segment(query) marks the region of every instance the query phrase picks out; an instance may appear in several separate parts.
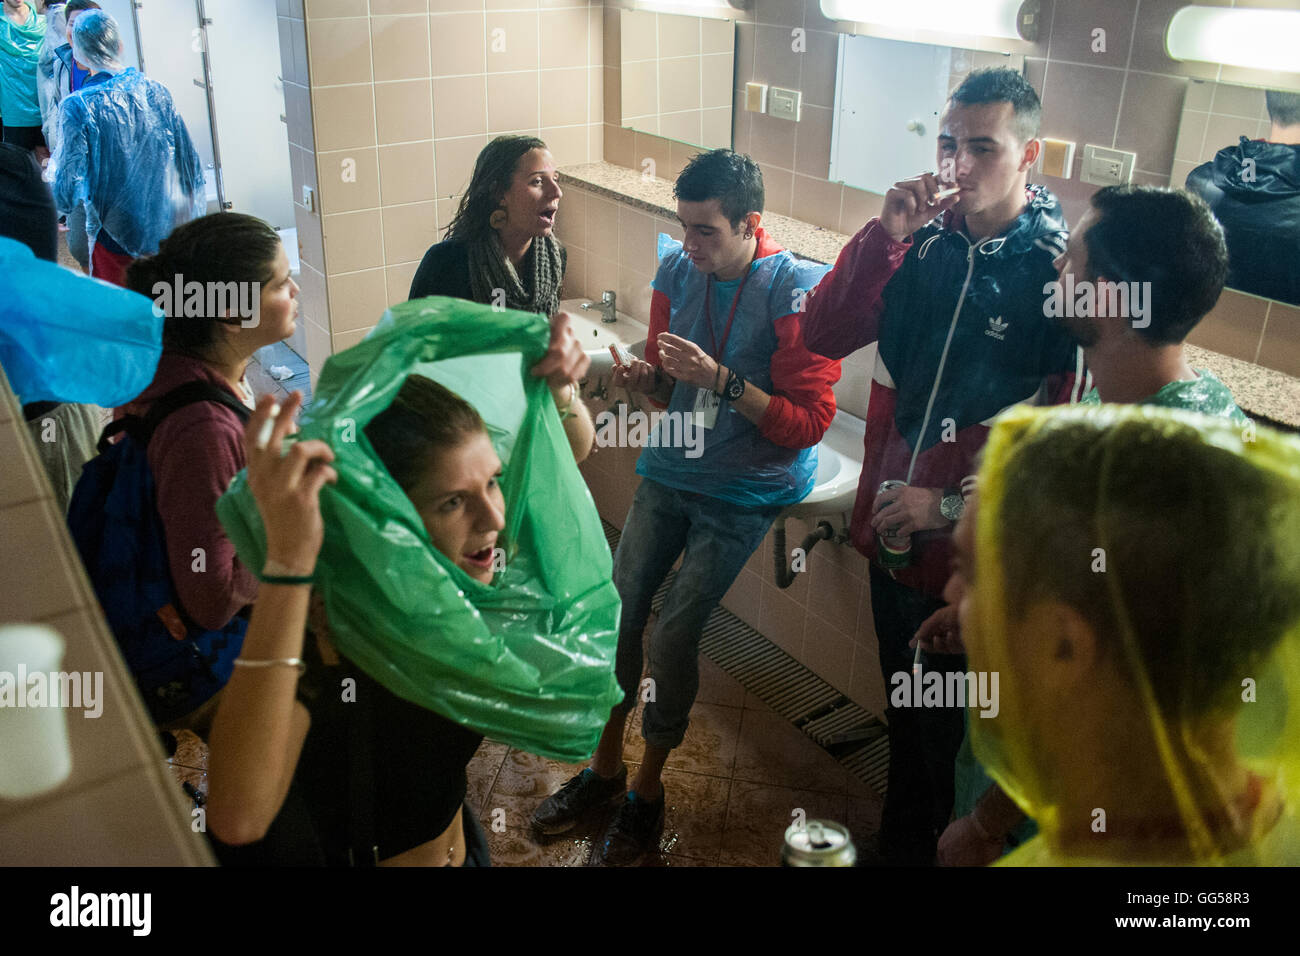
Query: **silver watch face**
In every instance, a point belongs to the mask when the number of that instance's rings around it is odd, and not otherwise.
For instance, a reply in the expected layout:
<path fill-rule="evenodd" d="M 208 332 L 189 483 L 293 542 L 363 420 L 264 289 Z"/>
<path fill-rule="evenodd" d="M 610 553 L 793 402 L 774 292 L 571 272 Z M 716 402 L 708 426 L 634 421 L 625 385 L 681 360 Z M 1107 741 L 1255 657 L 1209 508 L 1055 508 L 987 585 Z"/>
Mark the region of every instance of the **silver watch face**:
<path fill-rule="evenodd" d="M 942 498 L 940 506 L 941 514 L 947 519 L 954 522 L 958 521 L 961 517 L 964 511 L 964 501 L 960 495 L 950 495 Z"/>

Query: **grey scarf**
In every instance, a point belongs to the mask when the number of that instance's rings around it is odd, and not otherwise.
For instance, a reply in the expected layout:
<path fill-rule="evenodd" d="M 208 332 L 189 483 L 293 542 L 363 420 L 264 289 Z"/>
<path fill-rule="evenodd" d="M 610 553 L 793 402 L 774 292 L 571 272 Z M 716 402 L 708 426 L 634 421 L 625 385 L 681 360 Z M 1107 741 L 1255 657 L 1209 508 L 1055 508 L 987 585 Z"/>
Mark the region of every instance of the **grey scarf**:
<path fill-rule="evenodd" d="M 481 303 L 494 304 L 500 301 L 500 291 L 504 292 L 504 304 L 506 308 L 539 313 L 549 316 L 557 310 L 565 266 L 565 250 L 554 236 L 535 237 L 517 272 L 505 252 L 497 233 L 494 229 L 485 240 L 468 243 L 470 281 L 474 300 Z M 522 281 L 520 273 L 529 278 L 529 282 Z"/>

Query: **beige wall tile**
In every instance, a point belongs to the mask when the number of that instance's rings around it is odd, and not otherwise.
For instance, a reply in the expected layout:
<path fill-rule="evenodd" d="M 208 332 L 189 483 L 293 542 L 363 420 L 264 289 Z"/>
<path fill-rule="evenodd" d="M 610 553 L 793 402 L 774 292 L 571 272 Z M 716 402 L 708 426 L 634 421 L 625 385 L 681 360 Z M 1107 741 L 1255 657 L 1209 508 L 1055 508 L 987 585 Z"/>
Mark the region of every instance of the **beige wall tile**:
<path fill-rule="evenodd" d="M 460 196 L 468 185 L 478 154 L 487 141 L 486 136 L 471 136 L 455 139 L 440 139 L 435 142 L 435 164 L 437 176 L 437 196 L 442 199 Z"/>
<path fill-rule="evenodd" d="M 672 146 L 679 144 L 698 144 L 702 142 L 701 112 L 696 109 L 682 112 L 664 113 L 659 116 L 659 133 L 661 137 L 677 143 L 670 143 L 670 161 L 672 156 Z M 662 178 L 672 178 L 675 165 L 670 162 L 669 168 L 658 172 Z"/>
<path fill-rule="evenodd" d="M 379 206 L 379 175 L 377 149 L 370 147 L 317 153 L 321 208 L 326 213 L 351 211 Z"/>
<path fill-rule="evenodd" d="M 599 255 L 594 251 L 602 247 L 593 246 L 588 249 L 586 270 L 586 296 L 598 300 L 604 290 L 620 291 L 619 268 L 616 262 Z M 619 306 L 620 310 L 627 312 L 626 304 L 620 301 Z"/>
<path fill-rule="evenodd" d="M 589 63 L 588 56 L 588 10 L 580 7 L 541 11 L 538 18 L 540 65 L 542 69 L 587 67 Z"/>
<path fill-rule="evenodd" d="M 654 174 L 657 178 L 664 178 L 663 170 L 669 169 L 671 162 L 670 147 L 668 141 L 656 136 L 637 133 L 635 137 L 634 152 L 634 168 L 640 170 L 644 173 L 648 168 L 644 161 L 648 159 L 652 161 Z"/>
<path fill-rule="evenodd" d="M 601 115 L 601 122 L 610 122 L 617 126 L 622 126 L 621 82 L 622 74 L 620 70 L 609 68 L 601 70 L 604 107 L 604 111 Z"/>
<path fill-rule="evenodd" d="M 487 118 L 486 79 L 483 74 L 469 76 L 441 78 L 433 81 L 434 101 L 434 126 L 437 138 L 443 138 L 484 134 L 487 129 Z"/>
<path fill-rule="evenodd" d="M 362 19 L 308 21 L 307 34 L 312 86 L 323 86 L 370 82 L 372 78 L 370 52 L 369 21 Z"/>
<path fill-rule="evenodd" d="M 370 11 L 372 15 L 392 15 L 425 13 L 428 8 L 428 0 L 370 0 Z"/>
<path fill-rule="evenodd" d="M 838 34 L 810 31 L 806 36 L 806 51 L 801 55 L 801 84 L 804 108 L 811 106 L 833 108 L 838 59 Z"/>
<path fill-rule="evenodd" d="M 587 123 L 588 102 L 587 89 L 589 71 L 585 68 L 545 70 L 539 73 L 541 109 L 540 126 L 563 126 Z"/>
<path fill-rule="evenodd" d="M 74 609 L 82 604 L 81 594 L 70 585 L 74 575 L 71 560 L 62 546 L 51 546 L 51 542 L 67 542 L 67 533 L 61 517 L 56 514 L 50 500 L 42 499 L 14 505 L 0 511 L 0 538 L 10 543 L 23 543 L 20 561 L 11 562 L 5 576 L 6 586 L 0 589 L 0 621 L 34 621 Z M 26 426 L 10 422 L 4 428 L 16 430 Z"/>
<path fill-rule="evenodd" d="M 730 53 L 734 53 L 735 26 L 733 21 L 701 18 L 701 43 L 700 50 L 702 54 Z"/>
<path fill-rule="evenodd" d="M 619 241 L 619 216 L 620 204 L 599 196 L 591 195 L 587 200 L 586 221 L 587 248 L 609 257 L 615 257 Z"/>
<path fill-rule="evenodd" d="M 371 18 L 371 41 L 375 79 L 379 81 L 429 78 L 430 74 L 430 54 L 428 24 L 425 17 L 382 17 L 376 16 Z"/>
<path fill-rule="evenodd" d="M 788 170 L 794 169 L 794 147 L 798 126 L 786 120 L 775 119 L 766 114 L 748 113 L 750 125 L 749 155 L 762 164 L 775 166 Z"/>
<path fill-rule="evenodd" d="M 653 274 L 656 267 L 656 247 L 653 216 L 620 204 L 618 212 L 618 260 L 621 266 L 643 274 Z"/>
<path fill-rule="evenodd" d="M 588 202 L 588 194 L 580 188 L 562 184 L 562 195 L 556 219 L 555 233 L 566 246 L 583 248 L 587 246 L 586 234 L 586 213 Z"/>
<path fill-rule="evenodd" d="M 843 190 L 839 231 L 851 235 L 859 231 L 868 220 L 879 215 L 883 204 L 883 196 L 873 193 L 845 186 Z"/>
<path fill-rule="evenodd" d="M 765 579 L 761 586 L 758 630 L 767 638 L 798 659 L 803 653 L 805 610 L 791 598 Z"/>
<path fill-rule="evenodd" d="M 701 134 L 702 138 L 699 145 L 707 149 L 726 148 L 732 148 L 732 112 L 730 108 L 718 108 L 701 110 Z"/>
<path fill-rule="evenodd" d="M 1175 145 L 1174 159 L 1195 163 L 1202 161 L 1202 152 L 1209 115 L 1202 112 L 1185 110 L 1181 115 L 1179 132 Z"/>
<path fill-rule="evenodd" d="M 329 331 L 312 321 L 308 321 L 307 326 L 306 338 L 307 344 L 307 360 L 312 371 L 318 376 L 323 367 L 325 362 L 332 353 L 332 343 Z"/>
<path fill-rule="evenodd" d="M 658 113 L 658 61 L 650 60 L 627 64 L 621 72 L 621 116 L 638 116 Z"/>
<path fill-rule="evenodd" d="M 632 131 L 622 128 L 619 124 L 604 124 L 603 155 L 606 161 L 622 166 L 632 168 L 635 163 L 635 135 Z"/>
<path fill-rule="evenodd" d="M 488 130 L 490 134 L 539 128 L 538 86 L 537 73 L 489 74 L 487 82 L 488 112 Z"/>
<path fill-rule="evenodd" d="M 794 171 L 806 176 L 827 180 L 829 172 L 833 111 L 819 107 L 804 106 L 801 111 L 801 120 L 797 127 L 795 163 Z"/>
<path fill-rule="evenodd" d="M 390 266 L 419 261 L 437 240 L 437 228 L 435 207 L 432 201 L 400 205 L 386 205 L 383 210 L 383 248 L 384 262 Z"/>
<path fill-rule="evenodd" d="M 306 19 L 315 19 L 349 17 L 364 17 L 367 13 L 367 0 L 305 0 L 304 8 Z"/>
<path fill-rule="evenodd" d="M 1225 289 L 1214 309 L 1193 329 L 1187 340 L 1190 344 L 1248 361 L 1256 361 L 1260 348 L 1265 318 L 1270 301 L 1229 289 Z"/>
<path fill-rule="evenodd" d="M 651 293 L 650 285 L 655 264 L 653 258 L 647 271 L 634 271 L 629 267 L 620 265 L 617 285 L 611 286 L 618 291 L 618 306 L 620 310 L 648 324 L 650 311 Z"/>
<path fill-rule="evenodd" d="M 1275 301 L 1270 306 L 1258 361 L 1263 365 L 1296 377 L 1300 377 L 1300 308 Z"/>
<path fill-rule="evenodd" d="M 793 181 L 793 174 L 786 170 L 760 163 L 765 187 L 765 211 L 778 213 L 782 215 L 792 215 Z"/>
<path fill-rule="evenodd" d="M 586 251 L 579 247 L 571 246 L 566 244 L 567 254 L 567 265 L 562 288 L 563 298 L 578 297 L 586 297 L 585 287 L 586 271 Z"/>
<path fill-rule="evenodd" d="M 731 108 L 733 101 L 734 72 L 733 59 L 730 54 L 716 54 L 700 57 L 700 105 L 705 108 Z"/>
<path fill-rule="evenodd" d="M 332 346 L 334 353 L 339 353 L 361 342 L 373 328 L 373 324 L 365 328 L 343 332 L 337 332 L 332 335 Z"/>
<path fill-rule="evenodd" d="M 681 58 L 661 60 L 659 64 L 659 108 L 662 113 L 669 113 L 684 110 L 699 109 L 701 105 L 700 86 L 700 57 Z"/>
<path fill-rule="evenodd" d="M 295 204 L 294 209 L 301 263 L 315 267 L 319 271 L 323 271 L 325 263 L 323 247 L 323 228 L 318 213 L 310 213 L 303 206 Z"/>
<path fill-rule="evenodd" d="M 839 228 L 842 192 L 843 187 L 837 184 L 796 174 L 793 178 L 792 212 L 797 218 L 831 229 Z"/>
<path fill-rule="evenodd" d="M 659 44 L 658 55 L 662 58 L 670 58 L 699 55 L 701 49 L 700 30 L 701 18 L 690 16 L 682 16 L 671 14 L 660 14 L 658 18 Z"/>
<path fill-rule="evenodd" d="M 537 69 L 539 61 L 538 50 L 538 14 L 534 12 L 489 12 L 486 17 L 487 72 L 491 73 Z M 526 6 L 526 4 L 511 4 L 517 6 Z M 496 30 L 504 31 L 497 35 Z"/>
<path fill-rule="evenodd" d="M 331 316 L 331 327 L 334 338 L 335 351 L 339 351 L 339 333 L 371 328 L 378 320 L 387 306 L 387 297 L 384 268 L 377 268 L 357 272 L 342 274 L 331 274 L 327 279 Z"/>
<path fill-rule="evenodd" d="M 658 40 L 657 14 L 644 11 L 625 11 L 621 11 L 619 34 L 621 42 L 621 49 L 618 57 L 606 59 L 607 64 L 632 62 L 656 58 L 658 54 L 657 44 Z"/>
<path fill-rule="evenodd" d="M 433 139 L 433 97 L 429 79 L 393 83 L 376 83 L 374 89 L 378 142 L 386 144 Z"/>
<path fill-rule="evenodd" d="M 583 125 L 560 127 L 543 127 L 540 131 L 540 136 L 548 145 L 557 166 L 586 163 L 588 154 L 588 127 Z"/>
<path fill-rule="evenodd" d="M 416 260 L 387 267 L 385 271 L 388 304 L 392 306 L 408 301 L 411 284 L 420 262 Z"/>
<path fill-rule="evenodd" d="M 384 251 L 380 212 L 377 208 L 353 213 L 343 213 L 324 216 L 323 229 L 326 254 L 331 272 L 349 272 L 378 267 L 384 265 Z"/>
<path fill-rule="evenodd" d="M 356 147 L 374 146 L 376 142 L 374 96 L 374 88 L 369 84 L 317 88 L 313 92 L 313 112 L 315 120 L 315 148 L 321 152 Z"/>
<path fill-rule="evenodd" d="M 445 13 L 467 11 L 484 11 L 484 0 L 428 0 L 429 13 Z"/>
<path fill-rule="evenodd" d="M 381 146 L 379 150 L 382 201 L 385 205 L 409 203 L 434 199 L 436 195 L 433 142 L 427 141 L 421 143 Z"/>
<path fill-rule="evenodd" d="M 433 41 L 431 51 L 431 70 L 434 77 L 482 73 L 486 71 L 487 41 L 482 14 L 455 13 L 430 18 L 430 34 Z"/>

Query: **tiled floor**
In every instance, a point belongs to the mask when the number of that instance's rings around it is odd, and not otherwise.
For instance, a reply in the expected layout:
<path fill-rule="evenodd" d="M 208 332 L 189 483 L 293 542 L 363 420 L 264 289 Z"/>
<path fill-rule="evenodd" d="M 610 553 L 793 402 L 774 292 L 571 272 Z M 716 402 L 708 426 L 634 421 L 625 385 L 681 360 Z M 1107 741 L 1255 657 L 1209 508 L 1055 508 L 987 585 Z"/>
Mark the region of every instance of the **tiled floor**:
<path fill-rule="evenodd" d="M 651 866 L 777 866 L 784 832 L 800 811 L 807 817 L 845 822 L 860 848 L 874 837 L 880 822 L 881 798 L 830 756 L 706 658 L 701 658 L 701 683 L 686 739 L 670 756 L 662 779 L 668 801 L 665 830 L 658 852 L 642 863 Z M 536 805 L 584 766 L 559 763 L 486 740 L 468 767 L 469 801 L 478 813 L 488 835 L 494 866 L 590 866 L 593 847 L 599 843 L 608 815 L 562 837 L 543 842 L 534 836 L 528 823 Z M 179 781 L 187 781 L 206 794 L 207 749 L 199 739 L 186 733 L 171 764 Z M 633 776 L 643 754 L 639 710 L 628 723 L 623 756 Z"/>

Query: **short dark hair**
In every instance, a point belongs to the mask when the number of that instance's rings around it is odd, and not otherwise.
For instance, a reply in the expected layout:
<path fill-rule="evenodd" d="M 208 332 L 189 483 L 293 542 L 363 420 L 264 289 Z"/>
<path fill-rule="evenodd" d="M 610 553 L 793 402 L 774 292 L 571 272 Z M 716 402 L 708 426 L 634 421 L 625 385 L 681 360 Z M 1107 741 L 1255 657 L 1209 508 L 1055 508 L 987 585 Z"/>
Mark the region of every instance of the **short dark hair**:
<path fill-rule="evenodd" d="M 970 73 L 965 79 L 950 95 L 950 102 L 962 105 L 975 105 L 1000 102 L 1012 103 L 1015 117 L 1015 129 L 1019 139 L 1023 144 L 1037 137 L 1040 128 L 1042 111 L 1040 98 L 1032 86 L 1020 72 L 1006 68 L 984 68 Z"/>
<path fill-rule="evenodd" d="M 273 278 L 273 267 L 281 245 L 279 233 L 267 223 L 253 216 L 232 212 L 221 212 L 204 216 L 179 226 L 162 242 L 156 255 L 138 258 L 128 267 L 126 279 L 127 288 L 155 300 L 155 286 L 160 282 L 170 285 L 182 274 L 186 283 L 269 283 Z M 167 350 L 205 359 L 218 339 L 223 322 L 219 316 L 185 316 L 177 309 L 164 319 L 163 346 Z"/>
<path fill-rule="evenodd" d="M 410 374 L 389 407 L 374 417 L 363 430 L 376 454 L 399 486 L 408 494 L 420 481 L 439 450 L 456 447 L 473 434 L 486 433 L 485 423 L 473 406 L 438 382 L 418 374 Z"/>
<path fill-rule="evenodd" d="M 718 149 L 694 155 L 678 176 L 674 188 L 674 198 L 689 202 L 706 202 L 712 199 L 719 200 L 722 213 L 734 228 L 751 212 L 762 212 L 764 207 L 764 190 L 762 174 L 758 164 L 748 156 L 728 149 Z"/>
<path fill-rule="evenodd" d="M 1240 704 L 1240 675 L 1254 673 L 1277 642 L 1300 621 L 1300 565 L 1293 553 L 1300 527 L 1295 477 L 1254 465 L 1247 456 L 1215 443 L 1215 431 L 1240 442 L 1240 428 L 1228 422 L 1190 414 L 1175 422 L 1160 409 L 1076 406 L 1024 417 L 1007 425 L 1015 442 L 1001 461 L 1002 486 L 997 525 L 1008 615 L 1018 621 L 1039 601 L 1058 601 L 1076 610 L 1094 628 L 1101 648 L 1125 670 L 1124 636 L 1127 631 L 1159 705 L 1166 714 L 1215 714 Z M 1106 573 L 1096 573 L 1094 547 L 1105 548 Z"/>
<path fill-rule="evenodd" d="M 1179 344 L 1218 301 L 1228 272 L 1228 251 L 1222 228 L 1205 201 L 1188 192 L 1161 187 L 1128 184 L 1103 188 L 1091 196 L 1091 205 L 1099 216 L 1083 237 L 1088 257 L 1089 279 L 1103 278 L 1116 282 L 1150 282 L 1150 324 L 1134 330 L 1152 345 Z"/>
<path fill-rule="evenodd" d="M 495 138 L 484 147 L 478 155 L 470 182 L 454 217 L 445 232 L 445 237 L 468 242 L 478 241 L 487 238 L 491 232 L 490 218 L 510 187 L 520 159 L 533 149 L 547 149 L 546 143 L 539 138 L 520 135 L 503 135 Z"/>
<path fill-rule="evenodd" d="M 1265 94 L 1267 109 L 1271 121 L 1280 126 L 1291 126 L 1300 124 L 1300 93 L 1294 92 L 1274 90 L 1268 90 Z"/>
<path fill-rule="evenodd" d="M 64 8 L 65 17 L 69 14 L 79 12 L 102 9 L 99 4 L 91 0 L 68 0 Z"/>

